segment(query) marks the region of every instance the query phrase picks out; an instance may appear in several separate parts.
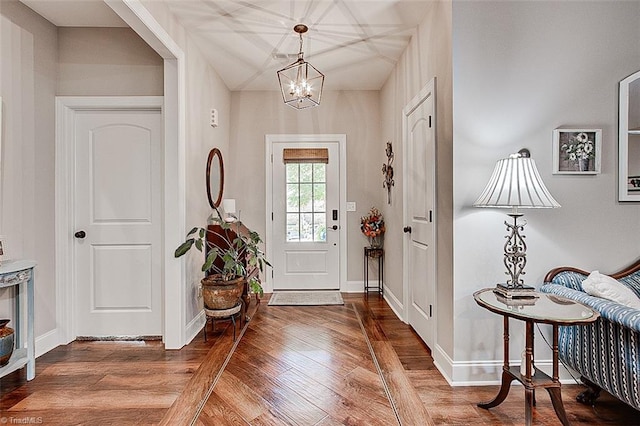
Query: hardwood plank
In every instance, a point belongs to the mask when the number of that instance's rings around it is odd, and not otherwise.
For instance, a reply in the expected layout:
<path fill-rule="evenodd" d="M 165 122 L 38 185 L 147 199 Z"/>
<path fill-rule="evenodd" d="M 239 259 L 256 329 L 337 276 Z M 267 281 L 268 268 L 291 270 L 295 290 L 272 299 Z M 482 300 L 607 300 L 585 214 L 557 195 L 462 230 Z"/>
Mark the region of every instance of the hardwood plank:
<path fill-rule="evenodd" d="M 222 324 L 205 344 L 202 334 L 180 351 L 166 351 L 161 342 L 76 342 L 56 348 L 38 359 L 35 380 L 26 382 L 25 368 L 0 379 L 0 410 L 7 419 L 40 419 L 45 425 L 142 425 L 151 424 L 186 425 L 195 417 L 201 404 L 202 411 L 195 424 L 284 425 L 288 424 L 345 425 L 391 425 L 397 422 L 353 309 L 354 303 L 404 425 L 414 426 L 416 411 L 425 410 L 436 425 L 520 425 L 524 423 L 524 393 L 521 386 L 513 386 L 503 405 L 487 410 L 478 408 L 476 403 L 495 397 L 498 386 L 451 387 L 435 367 L 429 350 L 410 327 L 397 319 L 382 297 L 376 295 L 344 294 L 345 306 L 317 307 L 272 307 L 252 304 L 252 319 L 229 362 L 229 368 L 222 373 L 209 399 L 205 401 L 211 385 L 233 347 L 230 329 Z M 603 391 L 594 408 L 576 403 L 575 396 L 584 389 L 578 385 L 562 385 L 562 396 L 571 425 L 640 425 L 640 413 Z M 537 392 L 537 404 L 533 414 L 534 426 L 559 425 L 547 393 Z"/>
<path fill-rule="evenodd" d="M 346 392 L 342 395 L 321 383 L 307 377 L 301 372 L 292 370 L 278 378 L 282 383 L 309 400 L 329 414 L 328 418 L 323 419 L 320 424 L 335 422 L 339 424 L 359 424 L 387 426 L 397 421 L 389 405 L 382 410 L 373 409 L 367 404 L 362 404 L 362 397 L 360 393 Z"/>
<path fill-rule="evenodd" d="M 267 375 L 248 366 L 238 363 L 230 362 L 224 374 L 230 373 L 246 383 L 250 383 L 253 389 L 259 389 L 259 394 L 263 399 L 267 401 L 272 408 L 271 412 L 283 420 L 292 424 L 312 425 L 319 421 L 328 414 L 288 388 L 280 385 L 276 379 Z"/>
<path fill-rule="evenodd" d="M 125 392 L 114 390 L 87 392 L 75 390 L 47 390 L 43 391 L 37 391 L 5 411 L 12 412 L 30 410 L 52 410 L 68 408 L 75 409 L 90 409 L 97 406 L 126 409 L 131 408 L 166 408 L 172 404 L 180 392 L 168 392 L 160 390 L 132 390 Z"/>
<path fill-rule="evenodd" d="M 227 326 L 222 334 L 219 335 L 212 347 L 204 359 L 200 367 L 191 378 L 182 392 L 169 409 L 161 423 L 163 425 L 168 425 L 189 424 L 196 416 L 198 407 L 202 404 L 204 399 L 222 367 L 222 366 L 235 344 L 232 338 L 233 334 L 231 327 Z M 249 311 L 254 312 L 255 308 Z M 248 326 L 248 322 L 244 327 Z"/>

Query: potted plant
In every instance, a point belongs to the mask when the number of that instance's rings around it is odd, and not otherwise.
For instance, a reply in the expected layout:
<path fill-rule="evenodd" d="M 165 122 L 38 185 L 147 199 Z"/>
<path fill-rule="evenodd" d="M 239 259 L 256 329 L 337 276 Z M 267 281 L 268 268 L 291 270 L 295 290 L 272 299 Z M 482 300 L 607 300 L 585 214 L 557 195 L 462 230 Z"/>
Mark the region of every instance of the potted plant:
<path fill-rule="evenodd" d="M 265 266 L 271 266 L 258 246 L 262 241 L 260 235 L 250 229 L 247 236 L 237 232 L 238 222 L 227 222 L 223 220 L 218 210 L 214 209 L 218 215 L 211 218 L 211 222 L 217 226 L 217 232 L 209 228 L 195 227 L 189 231 L 184 242 L 176 249 L 174 254 L 176 258 L 183 256 L 193 247 L 202 252 L 205 248 L 205 256 L 202 271 L 208 274 L 201 280 L 204 303 L 206 309 L 228 309 L 236 306 L 243 292 L 248 270 L 257 266 L 262 273 Z M 248 284 L 250 292 L 262 296 L 264 291 L 258 277 L 250 277 Z M 213 245 L 212 241 L 219 241 Z"/>

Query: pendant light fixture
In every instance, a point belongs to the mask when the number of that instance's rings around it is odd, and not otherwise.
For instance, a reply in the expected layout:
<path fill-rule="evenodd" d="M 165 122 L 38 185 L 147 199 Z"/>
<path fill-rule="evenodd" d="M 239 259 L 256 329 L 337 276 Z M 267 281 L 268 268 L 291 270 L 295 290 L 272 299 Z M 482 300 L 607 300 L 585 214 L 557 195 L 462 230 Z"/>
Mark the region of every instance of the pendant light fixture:
<path fill-rule="evenodd" d="M 285 67 L 277 72 L 284 103 L 296 109 L 303 109 L 316 106 L 320 104 L 324 80 L 324 75 L 313 66 L 304 60 L 303 55 L 303 42 L 302 35 L 308 31 L 308 27 L 303 24 L 296 24 L 293 29 L 300 36 L 300 45 L 297 61 Z"/>

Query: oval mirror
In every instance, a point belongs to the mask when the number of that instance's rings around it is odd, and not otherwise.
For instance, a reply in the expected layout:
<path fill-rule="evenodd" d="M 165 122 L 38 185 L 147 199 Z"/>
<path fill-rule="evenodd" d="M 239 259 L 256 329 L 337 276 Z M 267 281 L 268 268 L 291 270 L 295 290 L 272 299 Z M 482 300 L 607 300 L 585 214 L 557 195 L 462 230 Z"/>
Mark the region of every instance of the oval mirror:
<path fill-rule="evenodd" d="M 216 209 L 220 204 L 222 199 L 224 186 L 224 169 L 222 156 L 220 150 L 217 148 L 213 148 L 210 152 L 208 157 L 206 169 L 206 184 L 208 200 L 211 207 Z"/>

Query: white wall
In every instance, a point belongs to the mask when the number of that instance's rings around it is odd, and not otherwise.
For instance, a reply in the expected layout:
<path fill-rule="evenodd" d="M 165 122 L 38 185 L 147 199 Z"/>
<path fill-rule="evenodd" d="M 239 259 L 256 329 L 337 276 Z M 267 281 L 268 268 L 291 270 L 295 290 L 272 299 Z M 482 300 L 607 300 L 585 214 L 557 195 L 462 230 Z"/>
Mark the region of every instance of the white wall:
<path fill-rule="evenodd" d="M 6 237 L 6 257 L 34 259 L 38 264 L 35 273 L 35 307 L 36 311 L 35 334 L 40 336 L 55 329 L 56 308 L 55 303 L 54 236 L 54 104 L 56 73 L 56 28 L 51 24 L 17 1 L 11 0 L 1 0 L 0 5 L 0 95 L 2 99 L 2 111 L 1 184 L 0 233 Z M 11 318 L 10 290 L 0 290 L 0 317 Z"/>
<path fill-rule="evenodd" d="M 208 202 L 205 183 L 205 169 L 209 151 L 214 147 L 220 148 L 226 164 L 229 143 L 231 94 L 221 79 L 205 59 L 199 47 L 191 38 L 183 26 L 168 10 L 162 2 L 150 1 L 143 1 L 144 6 L 167 32 L 185 54 L 186 129 L 186 214 L 185 227 L 188 231 L 195 226 L 204 226 L 211 211 Z M 187 255 L 186 266 L 186 282 L 185 295 L 186 307 L 185 326 L 189 326 L 202 311 L 202 301 L 198 296 L 199 281 L 204 275 L 201 271 L 203 255 L 195 251 Z M 219 126 L 213 129 L 209 123 L 209 112 L 211 108 L 217 108 L 219 115 Z M 181 262 L 183 259 L 165 259 L 170 262 Z"/>
<path fill-rule="evenodd" d="M 437 324 L 436 348 L 431 348 L 435 354 L 441 351 L 453 356 L 453 332 L 451 334 L 453 269 L 452 258 L 452 187 L 453 183 L 452 164 L 452 105 L 451 18 L 451 1 L 433 2 L 432 6 L 381 91 L 382 138 L 378 141 L 378 150 L 382 152 L 386 141 L 391 141 L 395 152 L 394 171 L 396 178 L 392 193 L 392 205 L 384 204 L 383 212 L 386 218 L 387 230 L 385 241 L 385 283 L 390 303 L 403 302 L 403 242 L 405 235 L 402 230 L 405 224 L 403 218 L 403 159 L 402 110 L 432 78 L 436 78 L 436 191 L 437 261 L 437 301 L 434 305 Z"/>
<path fill-rule="evenodd" d="M 232 92 L 231 125 L 231 135 L 225 170 L 225 198 L 236 198 L 236 206 L 241 212 L 241 219 L 247 226 L 259 232 L 264 239 L 266 234 L 265 213 L 265 134 L 346 134 L 347 144 L 347 200 L 356 202 L 357 212 L 347 212 L 347 281 L 362 281 L 362 249 L 368 242 L 360 231 L 360 217 L 366 214 L 372 206 L 380 207 L 383 202 L 382 175 L 381 170 L 385 150 L 384 140 L 380 136 L 380 122 L 379 91 L 324 91 L 320 107 L 298 111 L 284 104 L 280 92 L 274 91 Z"/>
<path fill-rule="evenodd" d="M 58 32 L 58 54 L 57 95 L 74 96 L 163 96 L 163 59 L 130 28 L 59 27 Z"/>
<path fill-rule="evenodd" d="M 539 287 L 546 272 L 554 267 L 566 265 L 612 273 L 640 257 L 640 205 L 617 203 L 617 136 L 618 82 L 640 68 L 640 2 L 560 2 L 526 1 L 522 2 L 484 1 L 480 2 L 455 2 L 453 6 L 454 220 L 454 288 L 455 292 L 454 341 L 455 381 L 497 380 L 502 356 L 502 318 L 478 307 L 472 299 L 472 292 L 504 280 L 502 258 L 505 212 L 471 208 L 488 180 L 496 161 L 524 147 L 529 149 L 548 188 L 561 205 L 560 209 L 526 211 L 528 258 L 525 280 L 527 284 Z M 603 128 L 602 174 L 594 176 L 552 175 L 552 130 L 561 126 Z M 523 347 L 521 327 L 512 327 L 512 354 L 519 354 Z M 551 359 L 540 338 L 536 350 L 544 353 L 536 359 Z M 477 361 L 489 361 L 490 368 L 471 367 Z"/>

